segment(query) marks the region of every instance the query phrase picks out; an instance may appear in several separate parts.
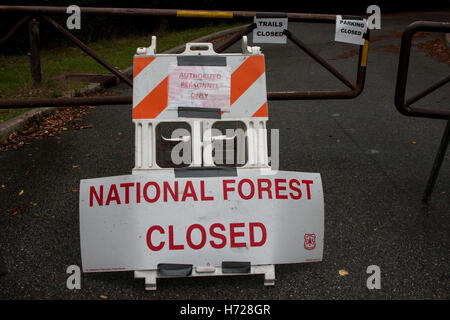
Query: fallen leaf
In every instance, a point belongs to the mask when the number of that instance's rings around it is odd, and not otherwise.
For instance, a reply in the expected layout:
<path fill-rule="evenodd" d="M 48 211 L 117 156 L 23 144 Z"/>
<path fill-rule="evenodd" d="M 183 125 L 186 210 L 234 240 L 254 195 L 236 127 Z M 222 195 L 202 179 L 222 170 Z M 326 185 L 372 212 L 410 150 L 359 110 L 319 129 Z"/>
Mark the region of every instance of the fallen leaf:
<path fill-rule="evenodd" d="M 11 209 L 7 210 L 7 212 L 11 213 L 12 215 L 16 215 L 20 213 L 21 211 L 20 207 L 18 207 Z"/>
<path fill-rule="evenodd" d="M 108 298 L 108 297 L 104 295 L 100 295 L 99 298 L 103 300 L 109 299 Z"/>
<path fill-rule="evenodd" d="M 418 143 L 415 141 L 410 142 L 415 145 L 416 144 Z"/>
<path fill-rule="evenodd" d="M 25 145 L 32 147 L 36 150 L 38 150 L 38 148 L 32 146 L 29 141 L 31 139 L 37 139 L 41 140 L 44 136 L 51 136 L 59 139 L 58 135 L 62 132 L 69 130 L 69 125 L 74 121 L 81 120 L 87 112 L 90 107 L 84 106 L 79 107 L 63 107 L 54 112 L 44 115 L 37 115 L 33 117 L 25 124 L 23 129 L 8 136 L 4 143 L 0 143 L 0 152 L 12 150 L 17 150 Z M 78 123 L 77 126 L 81 129 L 92 127 L 91 125 L 85 126 L 80 126 Z M 106 92 L 99 93 L 97 95 L 105 95 Z"/>
<path fill-rule="evenodd" d="M 24 192 L 23 188 L 19 193 L 19 196 L 22 196 Z"/>
<path fill-rule="evenodd" d="M 79 167 L 79 165 L 72 165 L 72 169 L 73 167 L 74 169 Z"/>
<path fill-rule="evenodd" d="M 342 269 L 338 271 L 340 276 L 345 276 L 349 275 L 349 272 L 347 270 L 343 269 Z"/>

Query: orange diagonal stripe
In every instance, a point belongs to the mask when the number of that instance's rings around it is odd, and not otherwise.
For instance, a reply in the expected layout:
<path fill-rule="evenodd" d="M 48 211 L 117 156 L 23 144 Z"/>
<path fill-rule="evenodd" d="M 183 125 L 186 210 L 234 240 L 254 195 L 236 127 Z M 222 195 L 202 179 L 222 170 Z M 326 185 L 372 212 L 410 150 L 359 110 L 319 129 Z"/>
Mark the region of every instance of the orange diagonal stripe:
<path fill-rule="evenodd" d="M 230 105 L 232 105 L 265 71 L 264 60 L 264 56 L 250 56 L 232 73 L 231 78 Z"/>
<path fill-rule="evenodd" d="M 139 103 L 133 110 L 133 119 L 151 119 L 155 118 L 167 107 L 168 103 L 168 84 L 169 78 L 168 76 Z"/>
<path fill-rule="evenodd" d="M 133 78 L 137 76 L 143 69 L 155 59 L 155 57 L 136 57 L 134 58 L 133 69 Z"/>
<path fill-rule="evenodd" d="M 268 109 L 267 102 L 266 102 L 258 109 L 259 110 L 255 112 L 252 117 L 268 117 Z"/>

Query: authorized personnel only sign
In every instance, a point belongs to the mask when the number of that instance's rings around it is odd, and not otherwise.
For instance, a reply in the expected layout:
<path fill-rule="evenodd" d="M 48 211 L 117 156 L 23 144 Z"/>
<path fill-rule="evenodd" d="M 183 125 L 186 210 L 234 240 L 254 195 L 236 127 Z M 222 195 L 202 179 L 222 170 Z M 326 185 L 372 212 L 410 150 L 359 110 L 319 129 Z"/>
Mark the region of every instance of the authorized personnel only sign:
<path fill-rule="evenodd" d="M 320 174 L 279 171 L 272 175 L 238 172 L 237 176 L 181 178 L 148 175 L 144 176 L 130 175 L 82 180 L 80 184 L 80 234 L 83 272 L 94 272 L 157 269 L 158 263 L 172 263 L 191 264 L 195 266 L 221 266 L 223 261 L 239 261 L 253 264 L 274 264 L 321 261 L 324 242 L 324 205 Z"/>
<path fill-rule="evenodd" d="M 356 17 L 342 17 L 341 15 L 337 15 L 336 18 L 335 41 L 348 43 L 360 45 L 364 45 L 364 35 L 367 31 L 367 21 L 364 19 Z"/>
<path fill-rule="evenodd" d="M 267 15 L 256 15 L 254 18 L 254 22 L 257 27 L 253 31 L 253 43 L 269 43 L 286 44 L 286 37 L 283 33 L 283 31 L 288 29 L 288 20 L 287 16 Z"/>
<path fill-rule="evenodd" d="M 168 107 L 175 110 L 179 107 L 189 107 L 212 108 L 220 109 L 223 111 L 230 106 L 231 72 L 227 66 L 179 66 L 175 64 L 170 67 L 169 72 Z"/>

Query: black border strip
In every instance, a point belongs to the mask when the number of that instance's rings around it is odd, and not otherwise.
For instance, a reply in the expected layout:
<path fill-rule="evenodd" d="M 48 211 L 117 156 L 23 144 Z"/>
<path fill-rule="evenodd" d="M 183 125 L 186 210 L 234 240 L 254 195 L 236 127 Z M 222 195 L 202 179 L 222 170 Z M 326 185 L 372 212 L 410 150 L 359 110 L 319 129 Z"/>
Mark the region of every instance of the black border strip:
<path fill-rule="evenodd" d="M 159 276 L 166 276 L 183 277 L 190 276 L 192 273 L 193 265 L 185 264 L 178 264 L 162 263 L 157 265 L 157 272 Z"/>
<path fill-rule="evenodd" d="M 360 21 L 364 20 L 364 18 L 360 16 L 344 15 L 343 14 L 342 19 L 347 20 L 362 20 Z"/>
<path fill-rule="evenodd" d="M 178 116 L 179 118 L 183 117 L 188 118 L 200 118 L 217 119 L 221 119 L 221 109 L 219 108 L 213 108 L 191 107 L 187 107 L 179 106 L 177 110 L 178 112 Z"/>
<path fill-rule="evenodd" d="M 251 263 L 249 262 L 241 262 L 226 261 L 222 262 L 222 273 L 226 274 L 241 273 L 250 273 L 251 269 Z"/>
<path fill-rule="evenodd" d="M 180 66 L 218 66 L 223 67 L 227 66 L 227 64 L 226 57 L 222 56 L 177 56 L 177 65 Z"/>
<path fill-rule="evenodd" d="M 237 171 L 235 167 L 184 167 L 182 168 L 174 168 L 175 178 L 186 178 L 209 177 L 226 177 L 230 176 L 235 177 L 237 176 Z"/>

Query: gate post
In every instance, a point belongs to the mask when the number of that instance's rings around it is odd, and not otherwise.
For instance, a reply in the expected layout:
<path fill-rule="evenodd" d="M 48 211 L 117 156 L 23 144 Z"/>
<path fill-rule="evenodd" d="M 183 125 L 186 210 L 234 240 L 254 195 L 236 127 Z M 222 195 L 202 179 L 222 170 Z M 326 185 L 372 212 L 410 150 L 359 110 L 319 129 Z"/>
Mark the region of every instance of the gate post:
<path fill-rule="evenodd" d="M 30 52 L 30 69 L 33 82 L 34 85 L 41 83 L 42 77 L 41 73 L 40 52 L 40 40 L 39 23 L 36 19 L 32 19 L 29 23 L 29 30 Z"/>

